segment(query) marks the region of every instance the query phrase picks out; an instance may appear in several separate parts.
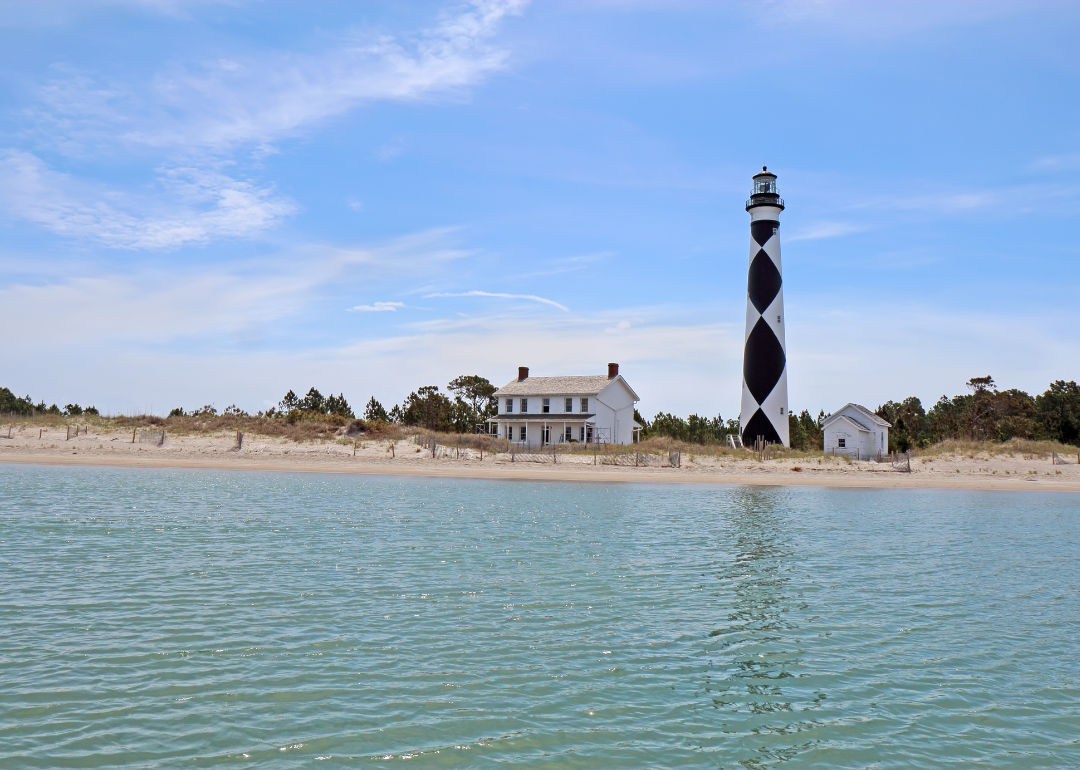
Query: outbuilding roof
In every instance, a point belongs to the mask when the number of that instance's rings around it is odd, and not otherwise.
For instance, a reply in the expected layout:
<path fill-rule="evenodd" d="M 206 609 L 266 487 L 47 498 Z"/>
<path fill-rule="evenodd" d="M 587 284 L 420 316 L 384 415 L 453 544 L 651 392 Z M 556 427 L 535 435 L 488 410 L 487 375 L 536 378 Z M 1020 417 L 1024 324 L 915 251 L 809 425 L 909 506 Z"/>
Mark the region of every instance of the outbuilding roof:
<path fill-rule="evenodd" d="M 891 424 L 873 412 L 858 404 L 850 402 L 843 407 L 835 412 L 823 422 L 823 426 L 828 423 L 841 416 L 845 409 L 850 408 L 855 411 L 858 416 L 881 427 L 892 428 Z M 862 423 L 848 415 L 848 418 L 854 421 L 865 427 Z"/>
<path fill-rule="evenodd" d="M 833 422 L 842 420 L 854 426 L 856 430 L 863 432 L 869 433 L 870 429 L 865 425 L 845 414 L 835 414 L 823 423 L 823 426 Z"/>
<path fill-rule="evenodd" d="M 620 375 L 610 379 L 605 375 L 584 375 L 580 376 L 530 377 L 522 380 L 515 379 L 495 392 L 495 397 L 512 396 L 596 396 L 615 380 L 621 380 L 633 395 L 634 399 L 638 400 L 637 395 Z"/>

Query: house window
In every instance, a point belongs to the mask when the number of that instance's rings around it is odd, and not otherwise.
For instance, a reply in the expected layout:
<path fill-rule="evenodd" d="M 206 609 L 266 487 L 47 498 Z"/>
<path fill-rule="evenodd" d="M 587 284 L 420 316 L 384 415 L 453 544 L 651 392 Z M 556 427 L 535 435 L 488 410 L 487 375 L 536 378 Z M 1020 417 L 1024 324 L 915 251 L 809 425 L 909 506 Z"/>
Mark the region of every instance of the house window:
<path fill-rule="evenodd" d="M 593 440 L 593 425 L 589 425 L 582 428 L 585 436 L 585 440 L 590 444 Z"/>
<path fill-rule="evenodd" d="M 550 398 L 542 398 L 542 413 L 550 413 Z"/>
<path fill-rule="evenodd" d="M 583 425 L 580 429 L 580 440 L 581 442 L 585 442 L 586 438 L 586 429 Z"/>
<path fill-rule="evenodd" d="M 785 410 L 785 408 L 784 407 L 780 407 L 780 414 L 783 415 Z"/>
<path fill-rule="evenodd" d="M 564 440 L 568 443 L 572 441 L 572 427 L 566 427 L 565 432 L 565 436 Z"/>
<path fill-rule="evenodd" d="M 884 433 L 881 434 L 881 447 L 884 448 Z"/>
<path fill-rule="evenodd" d="M 528 409 L 528 402 L 526 398 L 522 398 L 520 405 L 520 413 L 527 413 Z"/>
<path fill-rule="evenodd" d="M 506 399 L 506 413 L 513 413 L 513 399 Z"/>
<path fill-rule="evenodd" d="M 507 440 L 512 441 L 513 439 L 513 427 L 511 426 L 507 426 L 506 432 L 506 436 Z"/>
<path fill-rule="evenodd" d="M 587 413 L 589 409 L 589 398 L 581 398 L 580 403 L 580 408 L 582 413 Z"/>
<path fill-rule="evenodd" d="M 569 397 L 564 399 L 564 412 L 569 413 L 573 411 L 573 402 L 572 404 L 573 399 Z"/>
<path fill-rule="evenodd" d="M 550 426 L 543 426 L 541 430 L 541 444 L 544 445 L 550 444 Z"/>
<path fill-rule="evenodd" d="M 519 430 L 520 437 L 520 441 L 525 443 L 526 439 L 526 426 L 522 425 Z"/>
<path fill-rule="evenodd" d="M 845 448 L 846 446 L 846 439 L 844 438 L 838 438 L 838 447 L 841 448 Z"/>

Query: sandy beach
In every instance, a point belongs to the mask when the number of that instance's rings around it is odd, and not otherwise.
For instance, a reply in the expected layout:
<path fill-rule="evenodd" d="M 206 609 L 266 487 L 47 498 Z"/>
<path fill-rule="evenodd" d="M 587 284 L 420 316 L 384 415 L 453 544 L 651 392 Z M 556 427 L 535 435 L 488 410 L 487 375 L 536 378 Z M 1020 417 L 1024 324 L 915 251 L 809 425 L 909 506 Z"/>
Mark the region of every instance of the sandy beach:
<path fill-rule="evenodd" d="M 854 487 L 1080 491 L 1080 463 L 1053 465 L 1050 459 L 1016 454 L 930 455 L 913 459 L 911 473 L 899 472 L 886 463 L 848 461 L 844 458 L 816 457 L 759 461 L 748 453 L 746 457 L 683 453 L 680 467 L 643 467 L 602 465 L 590 454 L 560 454 L 554 463 L 549 456 L 516 457 L 465 450 L 439 446 L 436 455 L 410 440 L 396 442 L 392 449 L 386 440 L 330 440 L 303 442 L 260 436 L 248 436 L 237 449 L 235 434 L 203 435 L 170 435 L 160 446 L 145 433 L 133 443 L 131 431 L 90 432 L 67 438 L 66 429 L 22 425 L 0 436 L 0 462 L 92 466 L 182 468 L 400 475 L 517 480 L 618 482 L 653 482 Z"/>

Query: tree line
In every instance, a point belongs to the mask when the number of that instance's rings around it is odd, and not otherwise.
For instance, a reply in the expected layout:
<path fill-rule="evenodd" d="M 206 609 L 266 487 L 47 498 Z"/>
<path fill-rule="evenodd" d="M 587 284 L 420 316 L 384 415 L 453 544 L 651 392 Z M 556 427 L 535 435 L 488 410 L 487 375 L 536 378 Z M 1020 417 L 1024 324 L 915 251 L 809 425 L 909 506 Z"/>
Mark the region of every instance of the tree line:
<path fill-rule="evenodd" d="M 971 378 L 966 384 L 969 392 L 949 398 L 943 395 L 927 412 L 918 397 L 909 397 L 899 402 L 889 401 L 877 408 L 876 413 L 893 425 L 889 437 L 890 451 L 906 451 L 912 447 L 925 447 L 947 439 L 961 439 L 1003 442 L 1013 438 L 1056 441 L 1065 444 L 1080 445 L 1080 388 L 1075 381 L 1057 380 L 1043 393 L 1035 397 L 1019 389 L 998 390 L 991 376 Z"/>
<path fill-rule="evenodd" d="M 372 396 L 365 408 L 363 417 L 365 421 L 380 421 L 424 428 L 432 431 L 466 433 L 486 432 L 488 419 L 497 414 L 497 399 L 493 396 L 498 389 L 490 381 L 480 375 L 462 375 L 450 381 L 446 393 L 441 392 L 438 386 L 433 385 L 423 386 L 410 393 L 401 405 L 395 405 L 388 411 Z"/>
<path fill-rule="evenodd" d="M 44 400 L 36 404 L 30 396 L 18 397 L 9 389 L 5 387 L 0 387 L 0 413 L 24 415 L 44 414 L 66 416 L 99 415 L 98 409 L 93 406 L 83 408 L 76 404 L 68 404 L 61 408 L 54 404 L 47 406 Z"/>
<path fill-rule="evenodd" d="M 889 451 L 907 451 L 913 447 L 926 447 L 947 439 L 987 440 L 1003 442 L 1013 438 L 1054 441 L 1080 446 L 1080 388 L 1075 381 L 1057 380 L 1043 393 L 1034 397 L 1019 389 L 997 390 L 992 376 L 971 378 L 966 384 L 969 392 L 949 398 L 943 395 L 927 412 L 918 397 L 910 397 L 898 402 L 888 401 L 876 409 L 876 414 L 892 424 L 889 434 Z M 643 425 L 642 438 L 663 437 L 694 444 L 724 444 L 728 435 L 739 434 L 739 421 L 730 419 L 725 422 L 720 415 L 710 419 L 692 414 L 686 419 L 667 413 L 658 413 L 650 423 L 635 412 L 635 419 Z M 823 448 L 824 422 L 830 415 L 821 410 L 815 419 L 806 409 L 799 414 L 789 413 L 789 443 L 792 448 L 804 450 Z"/>
<path fill-rule="evenodd" d="M 917 396 L 884 403 L 875 412 L 893 425 L 889 433 L 889 451 L 906 451 L 913 447 L 924 447 L 949 439 L 1004 441 L 1014 438 L 1055 441 L 1080 446 L 1080 388 L 1075 381 L 1054 381 L 1044 393 L 1034 396 L 1017 389 L 998 390 L 991 376 L 971 378 L 966 384 L 969 392 L 950 398 L 944 395 L 927 411 Z M 444 393 L 435 384 L 417 388 L 402 402 L 387 410 L 372 395 L 361 416 L 365 422 L 401 424 L 441 432 L 473 433 L 487 430 L 487 420 L 497 414 L 496 386 L 480 375 L 462 375 L 449 382 Z M 692 444 L 722 444 L 739 432 L 738 420 L 692 414 L 685 418 L 661 411 L 649 422 L 635 410 L 634 417 L 642 425 L 641 438 L 664 437 Z M 291 389 L 276 406 L 257 416 L 270 418 L 354 420 L 358 419 L 343 394 L 324 396 L 314 386 L 301 398 Z M 98 409 L 74 404 L 46 406 L 44 401 L 35 404 L 29 395 L 19 398 L 7 387 L 0 387 L 0 413 L 61 415 L 65 416 L 98 415 Z M 823 445 L 823 422 L 830 416 L 821 410 L 815 418 L 807 410 L 789 415 L 790 446 L 799 450 L 820 449 Z M 180 408 L 170 411 L 170 417 L 218 415 L 212 404 L 187 412 Z M 248 416 L 241 408 L 231 405 L 223 410 L 222 415 Z"/>

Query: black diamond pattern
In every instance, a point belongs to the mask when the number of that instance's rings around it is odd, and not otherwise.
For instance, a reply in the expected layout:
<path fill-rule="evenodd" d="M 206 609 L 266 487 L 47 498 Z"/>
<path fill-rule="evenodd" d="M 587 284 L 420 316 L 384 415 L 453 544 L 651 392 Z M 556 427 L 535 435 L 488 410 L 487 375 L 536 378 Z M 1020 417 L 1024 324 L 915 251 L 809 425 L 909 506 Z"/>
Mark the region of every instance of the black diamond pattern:
<path fill-rule="evenodd" d="M 751 233 L 754 240 L 759 246 L 764 246 L 767 241 L 772 237 L 778 228 L 779 224 L 776 220 L 760 220 L 751 222 Z"/>
<path fill-rule="evenodd" d="M 782 443 L 781 438 L 772 423 L 759 408 L 744 426 L 742 435 L 744 446 L 751 446 L 758 436 L 763 436 L 766 441 L 777 443 Z"/>
<path fill-rule="evenodd" d="M 759 313 L 764 313 L 775 298 L 782 285 L 782 278 L 773 261 L 764 250 L 759 250 L 749 268 L 748 283 L 748 296 Z"/>
<path fill-rule="evenodd" d="M 744 367 L 743 378 L 751 394 L 759 405 L 764 402 L 779 380 L 784 370 L 786 359 L 784 351 L 774 332 L 764 319 L 759 319 L 746 341 L 744 352 Z"/>

